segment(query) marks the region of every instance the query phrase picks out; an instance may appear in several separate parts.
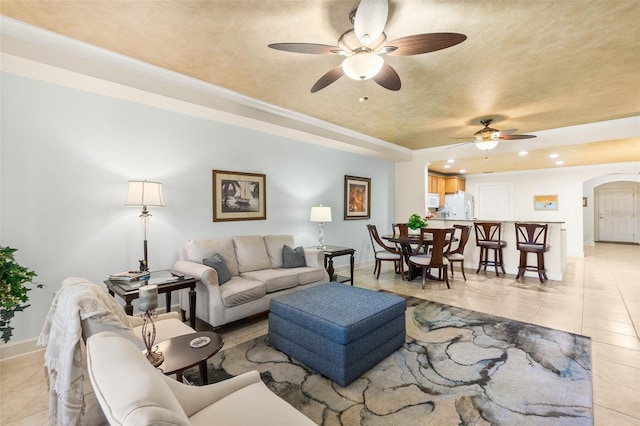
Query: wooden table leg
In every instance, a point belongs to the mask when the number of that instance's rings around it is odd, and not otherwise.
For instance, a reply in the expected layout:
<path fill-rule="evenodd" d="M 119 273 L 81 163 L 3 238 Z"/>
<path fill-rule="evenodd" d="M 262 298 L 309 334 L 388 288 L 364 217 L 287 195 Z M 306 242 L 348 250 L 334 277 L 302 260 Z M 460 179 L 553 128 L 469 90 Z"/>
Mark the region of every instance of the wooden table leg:
<path fill-rule="evenodd" d="M 171 311 L 171 291 L 169 291 L 165 293 L 166 305 L 166 311 L 167 313 Z"/>
<path fill-rule="evenodd" d="M 207 385 L 208 383 L 208 374 L 207 363 L 208 362 L 204 361 L 199 364 L 200 375 L 202 381 L 202 385 Z"/>
<path fill-rule="evenodd" d="M 351 253 L 350 258 L 350 276 L 351 286 L 355 285 L 354 284 L 354 253 Z"/>
<path fill-rule="evenodd" d="M 193 329 L 197 328 L 196 327 L 196 296 L 195 285 L 194 283 L 194 287 L 191 288 L 189 292 L 189 306 L 190 324 Z"/>

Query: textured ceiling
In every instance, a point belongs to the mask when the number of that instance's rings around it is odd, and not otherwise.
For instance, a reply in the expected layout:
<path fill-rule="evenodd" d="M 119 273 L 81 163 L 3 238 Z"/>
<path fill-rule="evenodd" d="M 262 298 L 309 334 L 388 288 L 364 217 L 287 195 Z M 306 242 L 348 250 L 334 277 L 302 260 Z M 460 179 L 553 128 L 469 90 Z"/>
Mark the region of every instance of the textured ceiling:
<path fill-rule="evenodd" d="M 224 87 L 251 97 L 336 124 L 413 150 L 460 143 L 459 137 L 470 137 L 482 127 L 478 120 L 492 116 L 495 129 L 518 129 L 518 133 L 528 133 L 640 115 L 640 0 L 594 1 L 577 0 L 485 1 L 476 0 L 436 1 L 391 0 L 386 31 L 389 40 L 420 33 L 455 32 L 466 34 L 468 39 L 455 47 L 417 56 L 383 58 L 398 71 L 403 86 L 397 93 L 383 89 L 372 81 L 358 82 L 344 77 L 314 95 L 309 90 L 318 78 L 341 62 L 341 57 L 299 54 L 268 49 L 267 43 L 306 42 L 335 45 L 341 33 L 351 28 L 348 13 L 357 6 L 357 0 L 324 1 L 266 0 L 160 1 L 2 1 L 0 11 L 3 15 Z M 639 138 L 615 142 L 615 149 L 602 148 L 609 157 L 583 158 L 577 164 L 640 160 Z M 598 151 L 595 145 L 581 153 L 581 158 Z M 499 163 L 499 154 L 489 158 Z M 510 145 L 521 141 L 503 141 Z M 357 101 L 367 95 L 367 102 Z"/>

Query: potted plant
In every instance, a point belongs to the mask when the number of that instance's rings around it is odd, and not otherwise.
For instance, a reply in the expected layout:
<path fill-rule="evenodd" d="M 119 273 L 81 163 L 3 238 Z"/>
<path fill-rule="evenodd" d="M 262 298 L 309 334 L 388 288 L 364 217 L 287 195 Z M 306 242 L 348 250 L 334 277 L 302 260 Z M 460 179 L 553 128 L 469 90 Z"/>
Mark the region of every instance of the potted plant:
<path fill-rule="evenodd" d="M 426 219 L 426 218 L 423 219 L 420 215 L 416 214 L 412 214 L 409 218 L 407 225 L 410 229 L 415 230 L 428 226 Z"/>
<path fill-rule="evenodd" d="M 27 294 L 32 288 L 28 287 L 29 282 L 39 288 L 43 287 L 43 284 L 33 283 L 33 279 L 38 275 L 34 272 L 22 266 L 15 262 L 14 253 L 18 250 L 8 247 L 0 246 L 0 331 L 2 336 L 2 340 L 6 343 L 11 339 L 13 328 L 9 325 L 16 312 L 21 311 L 29 307 Z"/>

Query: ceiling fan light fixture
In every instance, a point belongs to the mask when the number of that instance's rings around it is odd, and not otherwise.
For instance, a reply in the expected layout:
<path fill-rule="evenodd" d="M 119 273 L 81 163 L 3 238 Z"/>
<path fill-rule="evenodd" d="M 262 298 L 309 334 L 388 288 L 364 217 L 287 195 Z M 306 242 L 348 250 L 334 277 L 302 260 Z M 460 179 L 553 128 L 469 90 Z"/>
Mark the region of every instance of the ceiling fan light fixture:
<path fill-rule="evenodd" d="M 476 147 L 481 150 L 490 150 L 496 147 L 497 146 L 499 141 L 497 139 L 493 140 L 494 139 L 490 139 L 486 141 L 476 142 Z"/>
<path fill-rule="evenodd" d="M 370 79 L 378 74 L 384 65 L 384 60 L 379 56 L 371 53 L 365 50 L 358 52 L 342 61 L 342 68 L 346 75 L 354 80 L 366 80 Z"/>

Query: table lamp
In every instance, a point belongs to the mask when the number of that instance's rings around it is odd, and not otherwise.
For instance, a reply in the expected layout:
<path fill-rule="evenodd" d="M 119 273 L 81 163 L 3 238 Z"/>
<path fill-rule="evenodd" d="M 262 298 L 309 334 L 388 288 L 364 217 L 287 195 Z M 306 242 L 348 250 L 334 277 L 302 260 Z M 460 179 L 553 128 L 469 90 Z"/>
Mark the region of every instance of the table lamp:
<path fill-rule="evenodd" d="M 142 330 L 142 338 L 146 348 L 146 356 L 148 361 L 155 367 L 163 363 L 164 359 L 162 352 L 158 351 L 158 347 L 153 348 L 156 336 L 156 330 L 153 318 L 157 317 L 156 309 L 158 305 L 158 287 L 155 285 L 146 285 L 139 288 L 139 307 L 143 321 Z M 150 324 L 151 330 L 148 329 Z"/>
<path fill-rule="evenodd" d="M 128 192 L 124 206 L 135 206 L 143 208 L 140 217 L 142 222 L 144 238 L 143 245 L 144 254 L 143 252 L 144 259 L 140 261 L 140 271 L 149 271 L 147 244 L 148 226 L 150 215 L 146 207 L 164 207 L 162 192 L 162 184 L 158 182 L 145 181 L 129 181 Z"/>
<path fill-rule="evenodd" d="M 324 242 L 324 233 L 323 224 L 332 221 L 331 208 L 327 206 L 325 206 L 321 205 L 312 207 L 310 215 L 310 221 L 319 223 L 319 244 L 318 249 L 325 250 L 326 246 Z"/>

